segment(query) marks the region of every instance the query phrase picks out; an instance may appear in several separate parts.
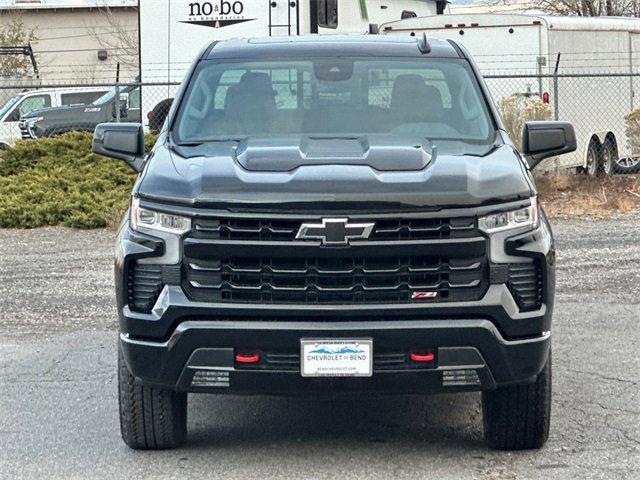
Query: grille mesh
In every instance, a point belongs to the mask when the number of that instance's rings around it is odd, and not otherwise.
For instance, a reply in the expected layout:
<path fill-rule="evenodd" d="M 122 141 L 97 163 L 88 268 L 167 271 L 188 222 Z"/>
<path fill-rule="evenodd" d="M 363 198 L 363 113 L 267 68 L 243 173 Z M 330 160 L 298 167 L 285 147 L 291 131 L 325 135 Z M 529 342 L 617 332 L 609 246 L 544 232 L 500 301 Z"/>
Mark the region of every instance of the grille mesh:
<path fill-rule="evenodd" d="M 150 313 L 163 287 L 162 274 L 162 267 L 159 265 L 150 265 L 135 263 L 129 265 L 128 276 L 128 298 L 129 308 L 134 311 L 145 313 Z"/>
<path fill-rule="evenodd" d="M 521 311 L 531 311 L 541 308 L 542 302 L 542 274 L 538 261 L 530 263 L 511 264 L 509 267 L 509 279 L 508 286 Z"/>
<path fill-rule="evenodd" d="M 412 293 L 416 291 L 438 292 L 435 301 L 464 301 L 480 299 L 487 286 L 486 263 L 483 257 L 475 258 L 452 258 L 440 256 L 413 256 L 409 257 L 355 257 L 333 258 L 310 257 L 292 258 L 258 257 L 237 257 L 213 260 L 186 259 L 185 289 L 192 298 L 201 301 L 220 301 L 262 303 L 325 304 L 354 303 L 404 303 L 412 301 Z"/>

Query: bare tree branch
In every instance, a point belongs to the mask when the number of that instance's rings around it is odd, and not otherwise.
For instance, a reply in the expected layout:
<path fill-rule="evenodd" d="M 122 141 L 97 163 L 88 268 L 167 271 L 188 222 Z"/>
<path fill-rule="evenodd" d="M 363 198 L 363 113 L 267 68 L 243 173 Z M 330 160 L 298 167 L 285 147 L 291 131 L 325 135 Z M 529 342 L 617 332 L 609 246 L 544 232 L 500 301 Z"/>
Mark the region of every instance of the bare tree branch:
<path fill-rule="evenodd" d="M 138 69 L 138 37 L 137 26 L 133 29 L 131 25 L 122 24 L 121 18 L 111 9 L 105 5 L 98 13 L 100 21 L 93 25 L 88 27 L 88 34 L 94 39 L 101 49 L 107 50 L 112 57 L 125 68 L 136 70 Z"/>
<path fill-rule="evenodd" d="M 529 0 L 525 2 L 521 0 L 498 0 L 498 3 L 516 6 L 520 4 L 524 8 L 536 9 L 547 13 L 559 15 L 569 15 L 590 17 L 599 16 L 621 16 L 640 17 L 640 0 Z"/>
<path fill-rule="evenodd" d="M 8 15 L 8 20 L 2 22 L 0 29 L 0 46 L 24 46 L 37 41 L 35 30 L 26 30 L 21 13 L 12 13 Z M 27 76 L 31 69 L 31 61 L 29 57 L 25 56 L 20 56 L 12 55 L 10 56 L 4 56 L 0 57 L 0 76 Z"/>

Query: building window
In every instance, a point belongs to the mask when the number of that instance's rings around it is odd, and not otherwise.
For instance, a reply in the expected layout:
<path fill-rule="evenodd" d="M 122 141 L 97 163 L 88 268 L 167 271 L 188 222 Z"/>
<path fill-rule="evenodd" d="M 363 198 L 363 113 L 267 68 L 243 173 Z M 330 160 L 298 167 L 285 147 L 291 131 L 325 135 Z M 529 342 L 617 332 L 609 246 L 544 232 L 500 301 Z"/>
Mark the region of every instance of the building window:
<path fill-rule="evenodd" d="M 330 28 L 335 29 L 338 27 L 338 0 L 318 0 L 318 26 L 326 28 Z"/>

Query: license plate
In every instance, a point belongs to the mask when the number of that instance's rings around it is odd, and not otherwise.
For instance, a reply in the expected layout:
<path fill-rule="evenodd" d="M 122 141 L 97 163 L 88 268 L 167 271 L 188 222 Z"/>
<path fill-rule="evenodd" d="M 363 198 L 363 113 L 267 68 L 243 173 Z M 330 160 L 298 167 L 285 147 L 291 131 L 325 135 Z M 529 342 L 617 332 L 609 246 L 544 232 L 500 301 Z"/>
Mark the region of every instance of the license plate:
<path fill-rule="evenodd" d="M 372 339 L 301 339 L 301 373 L 303 377 L 371 377 L 373 372 L 373 366 Z"/>

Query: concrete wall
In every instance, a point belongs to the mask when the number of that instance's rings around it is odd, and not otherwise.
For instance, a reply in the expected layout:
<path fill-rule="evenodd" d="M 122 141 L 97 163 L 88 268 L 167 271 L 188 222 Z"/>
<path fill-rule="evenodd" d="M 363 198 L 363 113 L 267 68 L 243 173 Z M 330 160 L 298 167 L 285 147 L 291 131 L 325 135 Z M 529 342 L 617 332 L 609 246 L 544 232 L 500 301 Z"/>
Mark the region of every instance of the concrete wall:
<path fill-rule="evenodd" d="M 0 24 L 10 21 L 12 15 L 20 14 L 27 29 L 35 29 L 38 40 L 32 44 L 37 60 L 42 82 L 113 82 L 116 77 L 116 63 L 121 62 L 121 80 L 126 81 L 137 75 L 137 41 L 138 21 L 136 8 L 111 8 L 112 21 L 104 9 L 92 8 L 44 8 L 0 9 Z M 98 50 L 107 50 L 107 59 L 101 61 L 98 57 Z M 122 39 L 128 37 L 136 43 Z"/>

